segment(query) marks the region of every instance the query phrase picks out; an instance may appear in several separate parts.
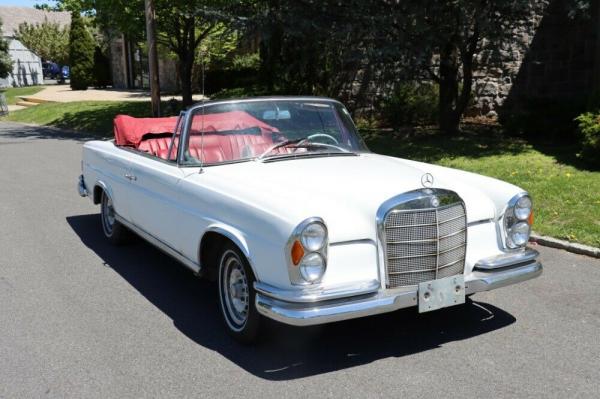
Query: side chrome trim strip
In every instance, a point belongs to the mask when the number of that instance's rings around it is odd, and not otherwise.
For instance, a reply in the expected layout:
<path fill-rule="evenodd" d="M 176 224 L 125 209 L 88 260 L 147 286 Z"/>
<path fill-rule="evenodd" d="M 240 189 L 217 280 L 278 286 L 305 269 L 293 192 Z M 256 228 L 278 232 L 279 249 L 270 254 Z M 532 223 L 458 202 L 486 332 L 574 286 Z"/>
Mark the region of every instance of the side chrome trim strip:
<path fill-rule="evenodd" d="M 119 215 L 115 213 L 116 220 L 156 247 L 160 250 L 176 259 L 195 273 L 198 274 L 202 267 L 159 239 L 148 233 L 139 227 L 131 223 L 124 219 Z"/>
<path fill-rule="evenodd" d="M 351 240 L 334 242 L 330 243 L 329 244 L 330 247 L 335 246 L 349 245 L 356 244 L 367 244 L 376 245 L 375 241 L 371 239 L 357 239 L 355 240 Z"/>
<path fill-rule="evenodd" d="M 467 223 L 467 227 L 475 226 L 480 224 L 493 223 L 495 222 L 494 219 L 484 219 L 480 220 L 474 221 Z"/>

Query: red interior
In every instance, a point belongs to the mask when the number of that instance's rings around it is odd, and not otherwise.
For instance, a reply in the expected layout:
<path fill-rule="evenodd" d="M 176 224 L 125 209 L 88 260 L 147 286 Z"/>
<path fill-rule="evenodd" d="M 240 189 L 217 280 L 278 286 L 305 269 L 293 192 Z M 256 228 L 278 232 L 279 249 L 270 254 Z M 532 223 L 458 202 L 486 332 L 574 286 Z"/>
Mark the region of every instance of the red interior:
<path fill-rule="evenodd" d="M 206 163 L 211 163 L 235 160 L 259 155 L 273 145 L 273 134 L 279 133 L 277 129 L 265 123 L 242 111 L 234 111 L 218 114 L 194 115 L 191 125 L 189 146 L 188 150 L 190 155 Z M 114 121 L 115 145 L 130 146 L 164 159 L 169 158 L 168 153 L 177 119 L 176 117 L 162 118 L 136 118 L 124 115 L 118 115 Z M 179 143 L 179 137 L 176 137 L 170 159 L 174 159 Z M 239 133 L 235 131 L 256 129 L 256 133 Z"/>

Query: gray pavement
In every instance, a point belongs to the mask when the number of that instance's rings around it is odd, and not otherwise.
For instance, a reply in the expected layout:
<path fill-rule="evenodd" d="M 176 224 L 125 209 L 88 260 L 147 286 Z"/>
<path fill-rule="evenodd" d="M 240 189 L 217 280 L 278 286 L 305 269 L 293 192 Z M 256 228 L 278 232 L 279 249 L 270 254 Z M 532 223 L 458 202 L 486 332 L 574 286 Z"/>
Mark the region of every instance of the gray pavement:
<path fill-rule="evenodd" d="M 545 272 L 539 279 L 476 296 L 466 306 L 419 315 L 413 310 L 312 328 L 293 328 L 272 323 L 260 345 L 243 348 L 227 336 L 218 316 L 215 287 L 195 278 L 174 261 L 140 240 L 127 247 L 111 247 L 102 237 L 96 207 L 76 194 L 75 183 L 80 171 L 80 151 L 85 138 L 51 130 L 0 122 L 0 398 L 256 397 L 413 397 L 598 398 L 600 390 L 600 260 L 540 247 Z"/>

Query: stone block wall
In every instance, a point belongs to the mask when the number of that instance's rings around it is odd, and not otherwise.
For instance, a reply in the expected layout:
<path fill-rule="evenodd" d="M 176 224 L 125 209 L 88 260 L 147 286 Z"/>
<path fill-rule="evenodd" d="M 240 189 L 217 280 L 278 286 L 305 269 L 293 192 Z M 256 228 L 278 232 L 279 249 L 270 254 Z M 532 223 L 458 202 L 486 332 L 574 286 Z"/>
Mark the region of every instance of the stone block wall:
<path fill-rule="evenodd" d="M 484 50 L 478 55 L 477 60 L 481 67 L 476 76 L 473 89 L 475 98 L 469 114 L 495 117 L 503 108 L 517 106 L 534 99 L 556 100 L 581 98 L 587 96 L 593 91 L 595 78 L 600 68 L 598 50 L 600 45 L 598 35 L 599 26 L 597 7 L 597 2 L 593 2 L 593 7 L 583 14 L 570 16 L 566 0 L 539 1 L 533 13 L 512 30 L 511 38 L 494 50 Z"/>

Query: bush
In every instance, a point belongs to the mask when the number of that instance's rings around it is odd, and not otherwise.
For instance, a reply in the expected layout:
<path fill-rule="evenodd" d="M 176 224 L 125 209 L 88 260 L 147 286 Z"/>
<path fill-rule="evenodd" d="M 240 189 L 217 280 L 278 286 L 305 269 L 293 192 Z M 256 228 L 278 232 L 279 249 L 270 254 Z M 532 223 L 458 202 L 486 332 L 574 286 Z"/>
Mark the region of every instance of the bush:
<path fill-rule="evenodd" d="M 8 41 L 4 37 L 0 36 L 0 78 L 7 78 L 13 69 L 13 62 L 8 50 L 9 46 Z M 2 21 L 0 18 L 0 30 L 2 30 Z"/>
<path fill-rule="evenodd" d="M 94 53 L 95 45 L 94 40 L 85 25 L 85 23 L 78 11 L 74 11 L 71 15 L 71 26 L 69 38 L 69 56 L 71 65 L 70 72 L 70 85 L 73 90 L 86 90 L 94 81 L 93 75 L 94 61 Z"/>
<path fill-rule="evenodd" d="M 439 91 L 437 85 L 411 82 L 409 83 L 403 83 L 398 85 L 391 96 L 385 100 L 381 106 L 382 117 L 387 124 L 395 127 L 413 125 L 424 125 L 437 123 L 438 115 Z"/>
<path fill-rule="evenodd" d="M 583 110 L 586 109 L 586 99 L 557 99 L 535 98 L 521 98 L 518 102 L 513 104 L 507 101 L 500 110 L 499 115 L 499 121 L 502 125 L 507 133 L 511 135 L 521 135 L 548 141 L 560 139 L 570 139 L 577 126 L 573 119 Z"/>
<path fill-rule="evenodd" d="M 578 130 L 581 136 L 581 142 L 582 150 L 581 155 L 583 159 L 590 163 L 600 165 L 600 112 L 587 112 L 580 115 L 575 119 L 578 123 Z"/>

